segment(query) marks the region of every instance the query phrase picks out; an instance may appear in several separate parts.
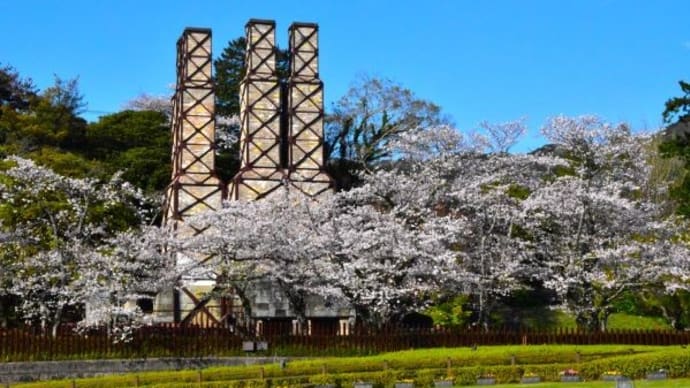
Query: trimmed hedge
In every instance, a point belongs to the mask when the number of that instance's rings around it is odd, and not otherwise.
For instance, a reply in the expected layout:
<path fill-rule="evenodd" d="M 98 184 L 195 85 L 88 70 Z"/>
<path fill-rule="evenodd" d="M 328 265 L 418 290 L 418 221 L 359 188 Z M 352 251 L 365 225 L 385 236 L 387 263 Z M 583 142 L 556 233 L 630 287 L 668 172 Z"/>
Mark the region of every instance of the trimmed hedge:
<path fill-rule="evenodd" d="M 216 367 L 198 371 L 162 372 L 144 372 L 136 374 L 108 376 L 78 380 L 77 387 L 112 388 L 135 385 L 137 375 L 140 386 L 181 387 L 199 387 L 199 377 L 201 372 L 202 387 L 271 387 L 329 383 L 347 387 L 358 381 L 372 381 L 379 387 L 391 387 L 397 380 L 412 379 L 417 387 L 432 386 L 434 380 L 453 378 L 458 385 L 475 384 L 478 376 L 492 374 L 499 383 L 518 383 L 525 372 L 532 372 L 541 377 L 543 381 L 560 381 L 559 371 L 571 368 L 578 370 L 585 380 L 598 380 L 604 371 L 617 370 L 629 377 L 644 378 L 647 373 L 661 369 L 667 370 L 670 377 L 690 377 L 690 350 L 677 347 L 658 347 L 598 346 L 530 346 L 484 347 L 473 351 L 469 349 L 439 349 L 399 352 L 361 358 L 333 358 L 289 361 L 285 370 L 277 364 L 231 367 Z M 67 387 L 72 380 L 64 380 L 20 385 L 28 387 Z M 579 351 L 580 363 L 575 362 Z"/>

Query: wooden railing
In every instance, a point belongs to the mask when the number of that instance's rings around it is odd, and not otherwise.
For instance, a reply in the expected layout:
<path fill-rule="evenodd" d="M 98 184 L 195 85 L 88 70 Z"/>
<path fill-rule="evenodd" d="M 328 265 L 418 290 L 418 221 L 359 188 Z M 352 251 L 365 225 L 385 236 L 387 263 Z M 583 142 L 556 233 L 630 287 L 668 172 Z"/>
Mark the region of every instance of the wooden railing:
<path fill-rule="evenodd" d="M 465 347 L 495 345 L 572 344 L 685 345 L 690 344 L 690 332 L 651 330 L 612 330 L 605 332 L 586 332 L 570 329 L 563 329 L 548 331 L 511 331 L 507 330 L 481 331 L 439 328 L 433 329 L 388 328 L 380 329 L 354 328 L 348 336 L 326 335 L 280 335 L 274 334 L 251 338 L 246 338 L 231 332 L 227 328 L 189 327 L 171 325 L 146 326 L 133 332 L 128 341 L 117 341 L 102 330 L 79 334 L 68 328 L 62 328 L 56 337 L 29 328 L 15 329 L 0 329 L 0 361 L 75 359 L 153 357 L 187 357 L 238 356 L 247 354 L 243 349 L 243 342 L 250 341 L 259 342 L 268 346 L 268 350 L 254 353 L 260 355 L 301 356 L 315 355 L 356 355 L 417 348 L 442 347 Z"/>

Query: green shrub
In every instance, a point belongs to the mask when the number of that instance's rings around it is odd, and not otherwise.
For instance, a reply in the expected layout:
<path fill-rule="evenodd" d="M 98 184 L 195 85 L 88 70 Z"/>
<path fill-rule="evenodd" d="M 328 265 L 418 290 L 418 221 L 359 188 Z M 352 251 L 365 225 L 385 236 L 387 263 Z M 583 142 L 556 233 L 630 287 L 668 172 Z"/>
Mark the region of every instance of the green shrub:
<path fill-rule="evenodd" d="M 352 383 L 359 381 L 373 381 L 379 388 L 391 387 L 397 381 L 412 378 L 417 386 L 431 386 L 433 381 L 453 377 L 457 384 L 475 384 L 478 376 L 489 374 L 494 375 L 500 383 L 518 382 L 525 372 L 535 373 L 545 381 L 558 381 L 560 371 L 570 368 L 578 370 L 584 379 L 597 380 L 604 371 L 616 369 L 631 377 L 642 378 L 649 372 L 665 368 L 671 377 L 690 376 L 690 351 L 676 347 L 642 346 L 537 346 L 522 346 L 480 347 L 475 351 L 466 348 L 448 349 L 444 348 L 397 352 L 368 357 L 352 358 L 347 357 L 289 361 L 283 370 L 278 364 L 207 368 L 201 371 L 204 387 L 222 386 L 256 388 L 273 388 L 284 385 L 337 383 L 342 387 L 351 387 Z M 137 373 L 141 386 L 178 387 L 198 387 L 199 370 L 143 372 Z M 77 381 L 77 387 L 113 388 L 134 385 L 136 374 L 81 379 Z M 26 384 L 26 387 L 62 388 L 71 386 L 70 380 Z M 582 362 L 576 363 L 578 351 Z M 511 365 L 513 355 L 516 365 Z"/>
<path fill-rule="evenodd" d="M 588 379 L 597 379 L 606 371 L 615 370 L 619 371 L 624 375 L 633 378 L 644 378 L 647 373 L 661 369 L 665 369 L 668 373 L 670 377 L 686 377 L 690 376 L 690 352 L 684 349 L 668 349 L 667 351 L 650 354 L 642 354 L 627 356 L 616 357 L 593 361 L 582 365 L 580 369 L 582 376 Z"/>
<path fill-rule="evenodd" d="M 446 373 L 435 369 L 425 369 L 416 371 L 414 381 L 415 387 L 430 387 L 434 385 L 434 380 L 440 380 L 446 378 Z"/>

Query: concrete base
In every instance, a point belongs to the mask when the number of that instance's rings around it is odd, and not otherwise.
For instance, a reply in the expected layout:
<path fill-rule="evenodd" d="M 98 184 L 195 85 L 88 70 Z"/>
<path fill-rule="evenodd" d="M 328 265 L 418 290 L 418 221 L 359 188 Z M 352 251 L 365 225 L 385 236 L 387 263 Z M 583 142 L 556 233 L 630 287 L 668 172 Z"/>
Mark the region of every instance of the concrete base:
<path fill-rule="evenodd" d="M 0 383 L 7 383 L 56 379 L 91 377 L 104 375 L 151 371 L 174 370 L 190 370 L 206 368 L 214 366 L 228 366 L 262 364 L 267 364 L 281 361 L 270 357 L 229 357 L 225 358 L 162 358 L 140 359 L 128 359 L 69 361 L 19 362 L 0 363 Z"/>

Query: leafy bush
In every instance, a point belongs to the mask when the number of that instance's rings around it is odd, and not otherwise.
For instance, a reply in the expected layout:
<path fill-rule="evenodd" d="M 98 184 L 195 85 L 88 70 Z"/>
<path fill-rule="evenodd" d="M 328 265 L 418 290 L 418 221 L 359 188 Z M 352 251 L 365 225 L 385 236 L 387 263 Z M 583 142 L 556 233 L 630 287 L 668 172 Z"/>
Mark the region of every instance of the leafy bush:
<path fill-rule="evenodd" d="M 615 357 L 606 359 L 598 360 L 583 364 L 580 368 L 580 373 L 587 379 L 595 379 L 608 370 L 618 370 L 624 375 L 633 378 L 644 378 L 648 372 L 664 369 L 668 372 L 669 377 L 686 377 L 690 376 L 690 354 L 687 350 L 681 349 L 669 349 L 664 352 L 658 352 L 651 354 L 642 354 L 636 355 Z"/>

